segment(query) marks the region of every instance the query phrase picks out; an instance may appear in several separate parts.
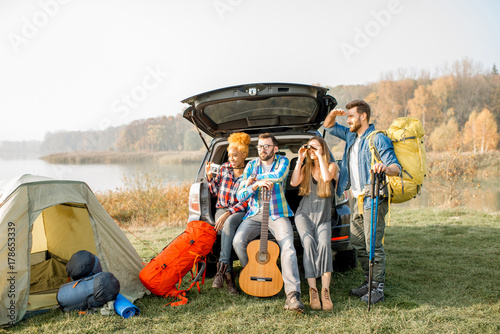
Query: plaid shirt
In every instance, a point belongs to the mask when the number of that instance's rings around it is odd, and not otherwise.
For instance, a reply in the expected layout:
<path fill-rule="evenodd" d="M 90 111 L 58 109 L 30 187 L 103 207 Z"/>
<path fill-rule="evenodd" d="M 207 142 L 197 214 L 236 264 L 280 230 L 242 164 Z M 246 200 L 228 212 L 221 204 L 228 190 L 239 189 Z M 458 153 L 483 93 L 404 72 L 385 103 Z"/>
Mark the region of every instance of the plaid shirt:
<path fill-rule="evenodd" d="M 253 192 L 252 186 L 246 186 L 246 180 L 253 173 L 257 174 L 256 181 L 266 179 L 273 181 L 274 185 L 271 195 L 270 202 L 270 217 L 274 220 L 280 218 L 293 216 L 293 213 L 286 200 L 285 193 L 288 171 L 289 173 L 289 162 L 288 158 L 281 156 L 276 156 L 269 173 L 263 175 L 262 165 L 259 158 L 255 159 L 248 163 L 243 173 L 237 195 L 239 200 L 246 200 L 250 199 L 249 204 L 249 209 L 244 219 L 255 216 L 259 213 L 259 205 L 258 201 L 260 188 Z"/>
<path fill-rule="evenodd" d="M 242 177 L 235 178 L 235 176 L 229 162 L 227 162 L 222 165 L 219 173 L 209 181 L 209 187 L 210 191 L 217 199 L 216 208 L 228 208 L 229 213 L 233 214 L 240 211 L 245 211 L 248 205 L 248 201 L 238 201 L 236 194 L 241 181 Z"/>

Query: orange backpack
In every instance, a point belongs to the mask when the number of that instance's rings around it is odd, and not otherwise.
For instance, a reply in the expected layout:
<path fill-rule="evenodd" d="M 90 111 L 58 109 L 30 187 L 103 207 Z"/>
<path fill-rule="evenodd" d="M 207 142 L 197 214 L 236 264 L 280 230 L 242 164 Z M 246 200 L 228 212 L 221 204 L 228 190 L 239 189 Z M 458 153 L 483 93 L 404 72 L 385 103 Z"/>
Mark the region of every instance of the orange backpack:
<path fill-rule="evenodd" d="M 155 295 L 178 298 L 180 301 L 170 304 L 174 306 L 182 305 L 187 303 L 186 292 L 196 284 L 199 292 L 200 290 L 199 279 L 203 274 L 202 284 L 204 284 L 204 270 L 206 266 L 205 257 L 210 252 L 215 241 L 217 233 L 213 226 L 203 221 L 192 221 L 187 224 L 186 230 L 169 244 L 140 271 L 139 277 L 144 286 Z M 195 272 L 199 272 L 192 282 L 189 288 L 184 290 L 180 289 L 182 279 L 190 270 L 193 277 Z M 201 262 L 201 268 L 197 267 Z"/>

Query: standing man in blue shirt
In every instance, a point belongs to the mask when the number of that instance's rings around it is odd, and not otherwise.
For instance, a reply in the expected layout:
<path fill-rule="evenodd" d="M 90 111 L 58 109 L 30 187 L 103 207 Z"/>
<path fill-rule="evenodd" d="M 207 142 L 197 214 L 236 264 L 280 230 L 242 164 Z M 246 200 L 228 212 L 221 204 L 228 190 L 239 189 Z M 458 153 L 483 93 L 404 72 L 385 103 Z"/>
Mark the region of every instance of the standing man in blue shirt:
<path fill-rule="evenodd" d="M 381 133 L 375 135 L 374 144 L 381 156 L 382 162 L 371 165 L 371 154 L 369 147 L 368 135 L 375 130 L 374 125 L 369 123 L 371 110 L 369 104 L 362 100 L 355 100 L 346 105 L 347 112 L 341 109 L 334 109 L 326 117 L 323 125 L 330 134 L 346 141 L 345 149 L 340 168 L 339 182 L 336 190 L 339 196 L 350 187 L 353 197 L 351 210 L 352 214 L 350 240 L 354 248 L 365 275 L 365 282 L 358 288 L 350 290 L 351 295 L 360 297 L 363 301 L 368 302 L 368 293 L 371 293 L 371 303 L 376 303 L 384 300 L 385 264 L 385 254 L 382 242 L 385 228 L 385 217 L 388 211 L 388 201 L 386 197 L 379 200 L 375 246 L 372 288 L 368 287 L 371 216 L 370 217 L 371 203 L 369 194 L 370 188 L 370 169 L 377 173 L 383 172 L 390 176 L 401 175 L 401 166 L 396 158 L 391 140 Z M 336 123 L 336 117 L 347 115 L 347 121 L 349 128 Z"/>

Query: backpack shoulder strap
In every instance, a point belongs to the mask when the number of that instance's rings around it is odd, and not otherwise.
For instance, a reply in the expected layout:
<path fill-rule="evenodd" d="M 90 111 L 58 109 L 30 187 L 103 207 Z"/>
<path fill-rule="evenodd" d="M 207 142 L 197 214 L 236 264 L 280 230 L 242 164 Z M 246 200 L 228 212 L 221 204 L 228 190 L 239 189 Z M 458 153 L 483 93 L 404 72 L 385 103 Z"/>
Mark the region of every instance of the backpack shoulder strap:
<path fill-rule="evenodd" d="M 368 135 L 366 139 L 369 141 L 369 147 L 371 154 L 371 163 L 372 167 L 376 162 L 382 162 L 381 157 L 375 146 L 374 140 L 376 135 L 376 134 L 381 133 L 385 135 L 386 132 L 382 130 L 375 130 Z"/>
<path fill-rule="evenodd" d="M 387 132 L 383 130 L 375 130 L 367 136 L 367 140 L 369 141 L 369 147 L 371 154 L 371 166 L 372 166 L 377 162 L 382 162 L 381 156 L 380 155 L 377 149 L 376 149 L 374 141 L 376 134 L 381 133 L 387 136 Z M 389 185 L 388 178 L 386 175 L 386 181 L 389 201 L 388 202 L 389 218 L 388 225 L 390 225 L 390 206 L 392 194 L 391 195 L 392 190 L 390 186 Z"/>
<path fill-rule="evenodd" d="M 182 277 L 179 283 L 178 288 L 174 286 L 172 290 L 165 295 L 165 297 L 175 297 L 178 301 L 167 303 L 165 306 L 171 305 L 170 306 L 174 307 L 187 304 L 188 300 L 186 296 L 187 292 L 192 288 L 196 286 L 198 290 L 198 293 L 201 293 L 200 282 L 200 278 L 202 278 L 201 286 L 204 284 L 205 277 L 206 261 L 204 260 L 198 260 L 194 265 L 191 271 L 192 276 L 194 276 L 194 272 L 198 272 L 196 276 L 190 280 L 193 281 L 188 288 L 180 291 L 180 286 L 182 281 Z M 201 267 L 198 266 L 201 262 Z"/>

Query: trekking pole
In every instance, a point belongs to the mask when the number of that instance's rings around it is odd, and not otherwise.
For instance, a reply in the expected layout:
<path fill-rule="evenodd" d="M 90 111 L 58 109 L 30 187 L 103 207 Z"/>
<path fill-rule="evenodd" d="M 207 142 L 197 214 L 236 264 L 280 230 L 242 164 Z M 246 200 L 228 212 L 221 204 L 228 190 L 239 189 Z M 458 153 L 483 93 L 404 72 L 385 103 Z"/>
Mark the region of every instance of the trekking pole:
<path fill-rule="evenodd" d="M 372 198 L 375 197 L 375 202 L 374 217 L 372 216 L 371 236 L 370 247 L 370 257 L 369 284 L 368 307 L 368 311 L 370 311 L 371 303 L 371 299 L 372 281 L 374 261 L 374 256 L 376 240 L 376 233 L 378 217 L 378 208 L 380 187 L 380 183 L 383 181 L 384 173 L 375 173 L 371 175 L 376 179 L 374 188 L 372 180 L 372 192 L 374 189 L 374 196 L 372 193 Z M 372 207 L 372 214 L 373 212 L 373 205 Z M 372 200 L 372 206 L 373 204 L 373 198 Z"/>
<path fill-rule="evenodd" d="M 371 297 L 371 290 L 373 271 L 373 256 L 372 251 L 374 228 L 374 216 L 375 210 L 374 212 L 375 188 L 375 181 L 376 177 L 373 170 L 370 170 L 371 176 L 371 211 L 370 234 L 370 243 L 369 262 L 369 266 L 368 289 L 368 311 L 370 311 Z"/>

